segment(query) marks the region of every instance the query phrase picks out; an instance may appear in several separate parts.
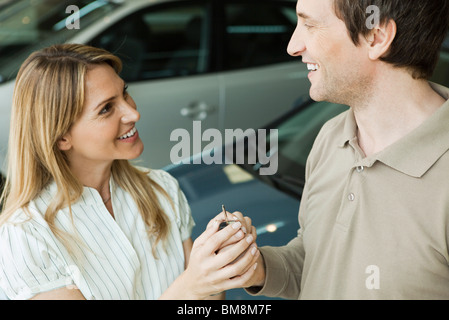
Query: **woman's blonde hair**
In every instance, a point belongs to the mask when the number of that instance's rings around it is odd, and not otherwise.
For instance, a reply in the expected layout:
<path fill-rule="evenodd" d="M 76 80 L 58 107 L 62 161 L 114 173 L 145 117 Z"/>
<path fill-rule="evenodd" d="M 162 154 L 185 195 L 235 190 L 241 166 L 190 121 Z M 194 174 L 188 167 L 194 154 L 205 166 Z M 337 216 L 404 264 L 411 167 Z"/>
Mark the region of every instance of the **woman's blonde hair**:
<path fill-rule="evenodd" d="M 118 74 L 123 66 L 119 58 L 102 49 L 79 44 L 63 44 L 49 47 L 31 54 L 22 65 L 17 77 L 14 91 L 8 152 L 8 168 L 5 186 L 0 202 L 4 201 L 4 209 L 0 217 L 0 225 L 4 224 L 18 209 L 27 209 L 30 202 L 48 185 L 54 181 L 57 187 L 57 193 L 44 215 L 44 217 L 53 233 L 67 244 L 67 235 L 56 227 L 55 220 L 58 211 L 67 207 L 79 199 L 83 192 L 83 186 L 70 170 L 66 156 L 58 147 L 58 140 L 67 132 L 82 113 L 85 94 L 85 80 L 87 71 L 95 65 L 109 64 Z M 158 201 L 155 189 L 168 197 L 166 192 L 144 172 L 137 169 L 126 160 L 114 160 L 112 167 L 112 176 L 115 182 L 132 196 L 147 226 L 149 237 L 155 236 L 155 244 L 168 236 L 169 222 Z"/>

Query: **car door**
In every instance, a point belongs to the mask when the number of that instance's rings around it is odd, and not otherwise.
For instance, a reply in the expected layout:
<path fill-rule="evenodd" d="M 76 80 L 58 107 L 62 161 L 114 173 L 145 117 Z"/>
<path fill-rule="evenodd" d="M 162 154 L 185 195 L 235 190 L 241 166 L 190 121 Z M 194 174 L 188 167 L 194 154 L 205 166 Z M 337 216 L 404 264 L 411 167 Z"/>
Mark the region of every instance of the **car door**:
<path fill-rule="evenodd" d="M 92 45 L 105 48 L 119 56 L 124 64 L 122 75 L 129 85 L 129 92 L 137 104 L 141 117 L 137 127 L 146 148 L 140 158 L 142 165 L 157 168 L 171 164 L 170 151 L 178 141 L 170 141 L 171 133 L 177 129 L 185 129 L 193 139 L 193 121 L 201 121 L 201 130 L 218 127 L 219 105 L 219 94 L 218 79 L 216 75 L 208 74 L 211 59 L 210 46 L 210 36 L 213 26 L 209 15 L 211 3 L 207 1 L 176 1 L 151 5 L 132 14 L 115 24 L 91 41 Z"/>
<path fill-rule="evenodd" d="M 238 0 L 223 1 L 224 26 L 222 30 L 223 46 L 223 69 L 228 71 L 220 75 L 220 85 L 224 93 L 224 104 L 225 108 L 222 126 L 226 128 L 257 128 L 262 127 L 293 107 L 299 99 L 308 97 L 310 84 L 307 78 L 307 71 L 299 58 L 292 58 L 287 53 L 287 45 L 296 26 L 297 20 L 295 5 L 295 1 L 262 0 L 258 1 Z"/>

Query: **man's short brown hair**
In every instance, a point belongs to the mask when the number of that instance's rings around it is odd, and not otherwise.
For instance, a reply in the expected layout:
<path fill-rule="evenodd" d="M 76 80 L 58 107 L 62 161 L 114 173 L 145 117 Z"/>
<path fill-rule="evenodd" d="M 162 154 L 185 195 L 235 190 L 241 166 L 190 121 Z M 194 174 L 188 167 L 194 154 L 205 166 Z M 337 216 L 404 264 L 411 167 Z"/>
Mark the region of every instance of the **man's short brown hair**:
<path fill-rule="evenodd" d="M 385 23 L 392 19 L 397 24 L 397 33 L 389 51 L 380 59 L 399 67 L 405 67 L 411 69 L 414 79 L 427 79 L 431 77 L 439 58 L 439 51 L 449 28 L 449 0 L 334 0 L 334 7 L 337 17 L 344 21 L 350 36 L 355 45 L 359 44 L 360 36 L 367 36 L 371 31 L 366 22 L 370 15 L 366 8 L 373 5 L 379 9 L 379 23 Z"/>

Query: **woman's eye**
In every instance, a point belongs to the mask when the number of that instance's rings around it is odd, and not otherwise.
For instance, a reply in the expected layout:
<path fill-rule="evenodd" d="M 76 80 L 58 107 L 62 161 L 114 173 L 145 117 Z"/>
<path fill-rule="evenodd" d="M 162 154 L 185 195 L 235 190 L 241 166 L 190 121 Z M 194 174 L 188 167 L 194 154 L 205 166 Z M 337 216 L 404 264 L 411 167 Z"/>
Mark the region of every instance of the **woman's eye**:
<path fill-rule="evenodd" d="M 102 110 L 101 110 L 99 114 L 102 115 L 107 114 L 109 111 L 110 113 L 110 111 L 112 107 L 112 105 L 108 103 L 109 104 L 106 104 Z"/>
<path fill-rule="evenodd" d="M 128 85 L 126 85 L 124 86 L 123 95 L 125 98 L 129 95 L 127 89 L 128 91 Z"/>

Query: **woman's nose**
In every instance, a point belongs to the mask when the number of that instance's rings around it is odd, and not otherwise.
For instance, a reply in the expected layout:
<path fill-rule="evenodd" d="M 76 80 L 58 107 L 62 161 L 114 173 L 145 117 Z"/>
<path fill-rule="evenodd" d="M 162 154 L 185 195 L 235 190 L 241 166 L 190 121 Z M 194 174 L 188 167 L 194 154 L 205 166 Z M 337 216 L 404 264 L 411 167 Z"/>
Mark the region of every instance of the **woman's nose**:
<path fill-rule="evenodd" d="M 133 100 L 133 102 L 132 104 L 126 103 L 126 106 L 125 104 L 124 109 L 121 120 L 125 123 L 136 122 L 140 120 L 140 113 L 138 112 Z"/>

